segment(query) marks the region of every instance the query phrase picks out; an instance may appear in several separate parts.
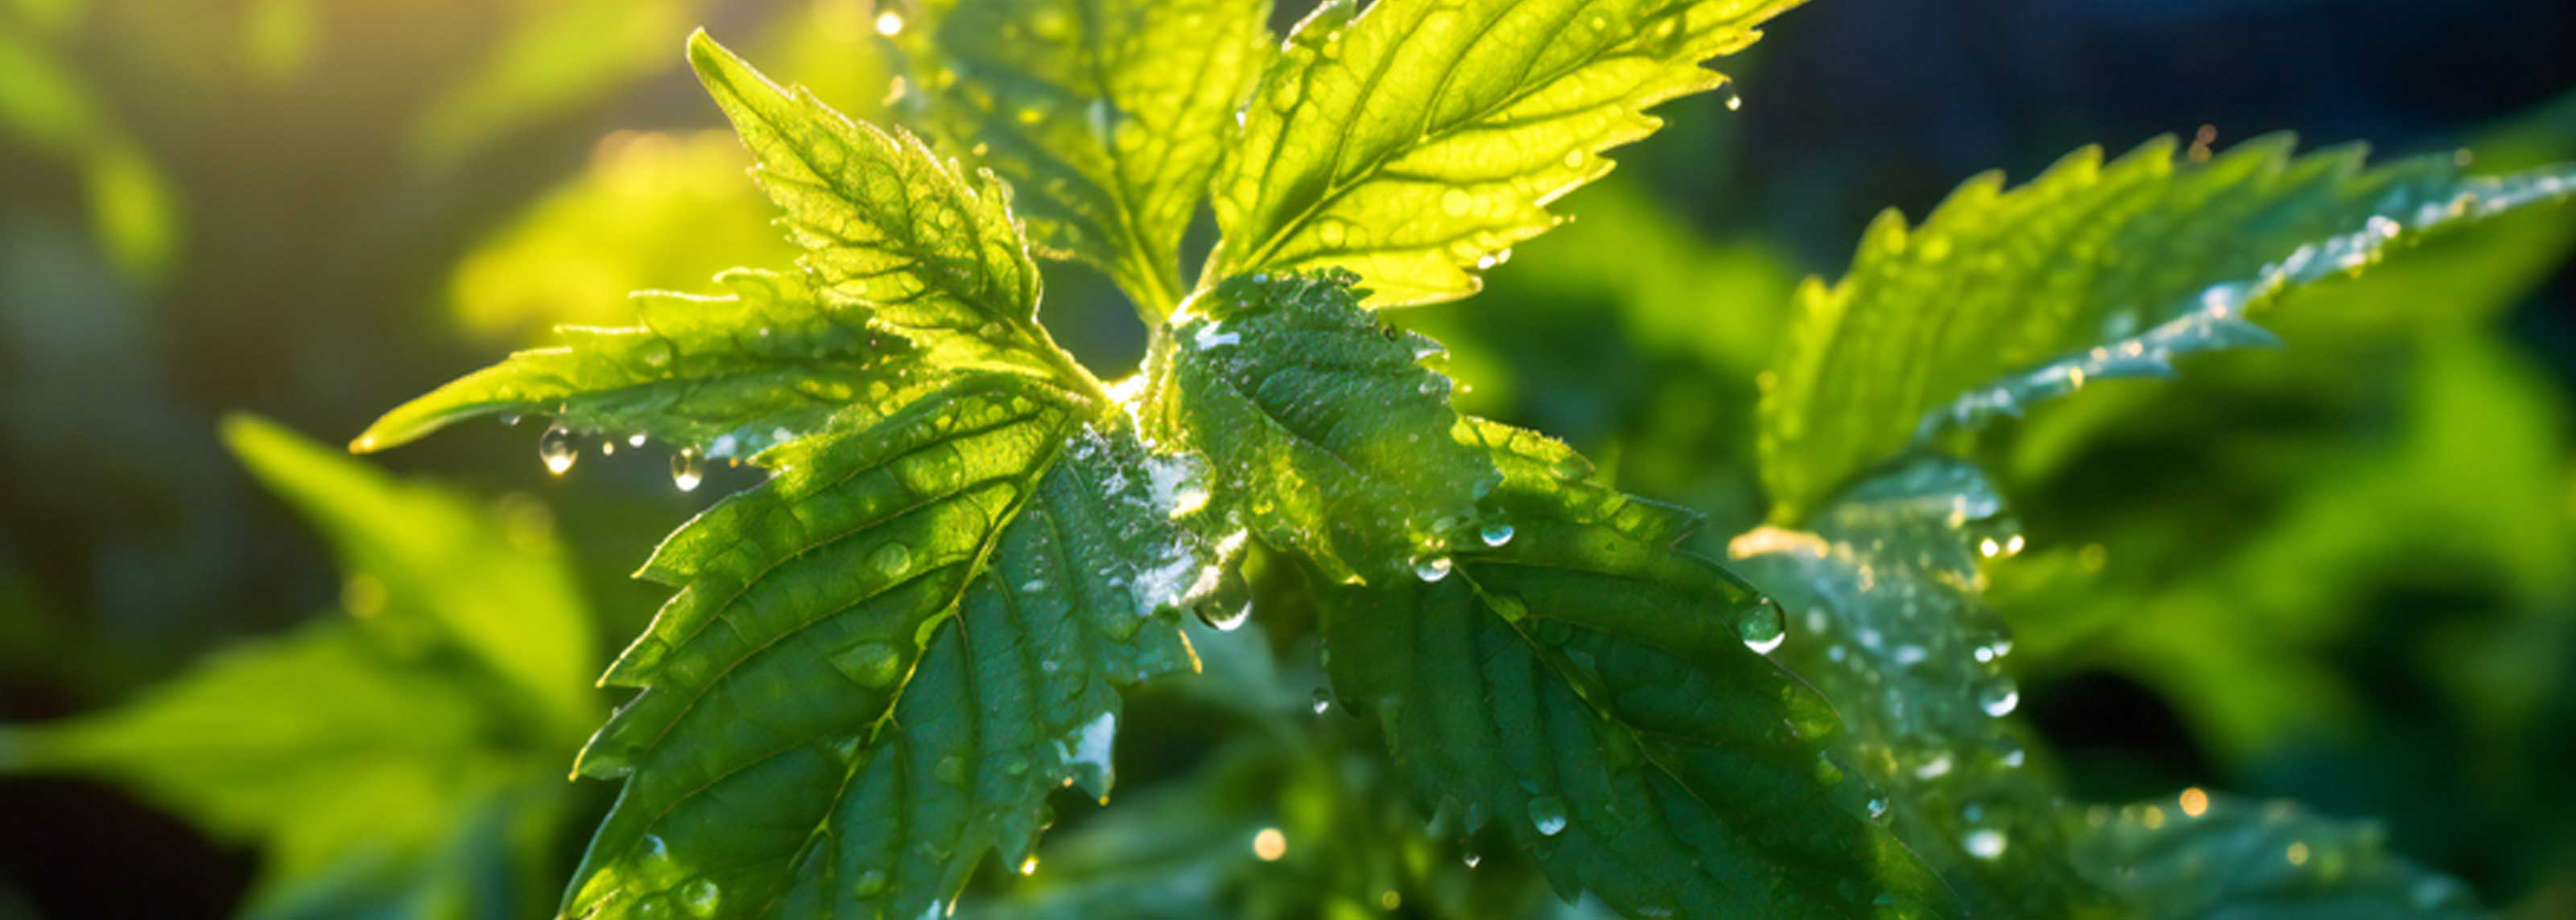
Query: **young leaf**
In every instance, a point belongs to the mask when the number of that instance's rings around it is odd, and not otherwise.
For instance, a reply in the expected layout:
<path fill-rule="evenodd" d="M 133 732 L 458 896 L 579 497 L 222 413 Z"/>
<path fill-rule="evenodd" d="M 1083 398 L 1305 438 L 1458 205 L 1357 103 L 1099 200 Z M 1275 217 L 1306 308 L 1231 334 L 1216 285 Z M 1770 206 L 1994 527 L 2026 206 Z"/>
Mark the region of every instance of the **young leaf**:
<path fill-rule="evenodd" d="M 914 916 L 954 895 L 986 852 L 1024 857 L 1045 824 L 1044 795 L 1075 780 L 1105 798 L 1118 701 L 1113 688 L 1193 666 L 1172 613 L 1212 588 L 1218 548 L 1175 522 L 1191 471 L 1177 459 L 1150 457 L 1125 430 L 1096 431 L 1048 386 L 1013 374 L 965 379 L 869 427 L 831 429 L 764 455 L 776 477 L 709 510 L 665 542 L 643 572 L 680 590 L 603 681 L 643 690 L 592 739 L 578 770 L 629 781 L 578 873 L 564 912 L 581 917 L 653 917 L 675 909 L 732 916 Z"/>
<path fill-rule="evenodd" d="M 1726 78 L 1699 65 L 1757 40 L 1757 26 L 1799 0 L 1380 0 L 1363 11 L 1351 0 L 1330 0 L 1299 25 L 1280 60 L 1263 76 L 1237 142 L 1218 171 L 1213 200 L 1222 239 L 1204 277 L 1218 280 L 1241 272 L 1343 267 L 1357 272 L 1373 292 L 1371 306 L 1420 304 L 1464 297 L 1481 287 L 1468 268 L 1485 268 L 1561 220 L 1547 204 L 1612 168 L 1601 152 L 1646 136 L 1662 124 L 1644 110 L 1670 98 L 1721 86 Z"/>
<path fill-rule="evenodd" d="M 1981 474 L 1962 462 L 1925 458 L 1853 489 L 1848 498 L 1821 513 L 1815 533 L 1764 527 L 1734 538 L 1729 554 L 1744 575 L 1773 593 L 1788 613 L 1776 657 L 1833 701 L 1849 730 L 1831 738 L 1833 751 L 1884 794 L 1869 807 L 1981 912 L 2002 916 L 2077 916 L 2104 907 L 2104 897 L 2066 865 L 2052 778 L 2025 761 L 2033 736 L 2013 715 L 2020 693 L 2002 660 L 2012 647 L 2004 627 L 1979 597 L 1978 559 L 2022 548 Z"/>
<path fill-rule="evenodd" d="M 748 456 L 817 428 L 851 402 L 879 403 L 913 371 L 931 373 L 908 338 L 876 323 L 864 306 L 828 304 L 798 275 L 739 269 L 718 278 L 734 292 L 720 298 L 649 292 L 638 296 L 643 326 L 630 328 L 565 327 L 566 345 L 518 352 L 502 363 L 462 377 L 389 412 L 355 440 L 353 449 L 363 452 L 397 447 L 454 422 L 482 415 L 552 414 L 577 431 L 649 435 L 678 445 L 712 445 L 715 456 Z"/>
<path fill-rule="evenodd" d="M 2246 318 L 2291 290 L 2372 264 L 2384 254 L 2454 226 L 2576 191 L 2576 169 L 2558 167 L 2497 178 L 2460 178 L 2451 157 L 2422 158 L 2364 171 L 2357 146 L 2292 159 L 2287 136 L 2255 141 L 2205 163 L 2177 164 L 2171 138 L 2154 141 L 2106 166 L 2097 147 L 2077 151 L 2025 186 L 2005 192 L 1996 173 L 1970 180 L 1911 232 L 1892 210 L 1871 225 L 1844 280 L 1830 287 L 1813 279 L 1799 291 L 1797 318 L 1769 376 L 1762 411 L 1763 474 L 1780 523 L 1794 522 L 1859 471 L 1896 455 L 1909 443 L 2103 378 L 2162 373 L 2175 353 L 2272 341 Z"/>
<path fill-rule="evenodd" d="M 1467 521 L 1498 475 L 1483 450 L 1450 437 L 1460 418 L 1448 404 L 1449 380 L 1415 363 L 1439 349 L 1431 340 L 1385 327 L 1360 306 L 1350 273 L 1329 269 L 1317 275 L 1245 276 L 1222 282 L 1175 315 L 1148 394 L 1149 429 L 1205 453 L 1227 477 L 1219 489 L 1248 514 L 1247 523 L 1269 544 L 1296 550 L 1335 579 L 1403 577 L 1407 559 L 1425 539 Z"/>
<path fill-rule="evenodd" d="M 1041 251 L 1083 261 L 1108 273 L 1154 322 L 1159 322 L 1185 291 L 1179 272 L 1181 238 L 1206 192 L 1207 181 L 1233 130 L 1232 119 L 1270 55 L 1269 0 L 1048 0 L 1042 3 L 964 0 L 925 5 L 899 37 L 916 59 L 912 71 L 927 124 L 955 149 L 968 150 L 1014 184 L 1016 203 Z"/>
<path fill-rule="evenodd" d="M 2079 870 L 2128 902 L 2145 920 L 2188 920 L 2223 917 L 2232 920 L 2466 920 L 2487 916 L 2462 883 L 2427 871 L 2386 851 L 2384 830 L 2375 823 L 2340 821 L 2311 814 L 2284 801 L 2262 804 L 2223 797 L 2192 788 L 2169 800 L 2065 810 L 2066 836 L 2076 842 L 2071 858 Z"/>
<path fill-rule="evenodd" d="M 1079 391 L 1097 386 L 1036 321 L 1042 283 L 1003 184 L 988 172 L 968 177 L 954 161 L 943 161 L 910 133 L 885 131 L 847 118 L 806 92 L 779 88 L 701 31 L 690 38 L 689 55 L 698 75 L 760 162 L 754 176 L 784 211 L 792 237 L 806 250 L 800 264 L 826 305 L 864 304 L 882 321 L 942 356 L 941 366 L 970 362 L 1016 366 L 1063 379 Z"/>
<path fill-rule="evenodd" d="M 1470 829 L 1484 824 L 1536 858 L 1559 893 L 1590 893 L 1626 916 L 1865 916 L 1881 911 L 1949 915 L 1953 897 L 1896 839 L 1867 818 L 1871 787 L 1820 749 L 1837 722 L 1823 698 L 1761 654 L 1781 630 L 1776 606 L 1716 565 L 1671 547 L 1697 520 L 1587 482 L 1589 467 L 1562 446 L 1532 433 L 1480 422 L 1476 437 L 1495 448 L 1505 475 L 1486 523 L 1422 578 L 1322 589 L 1323 625 L 1337 694 L 1379 716 L 1398 766 L 1419 794 L 1463 806 Z"/>

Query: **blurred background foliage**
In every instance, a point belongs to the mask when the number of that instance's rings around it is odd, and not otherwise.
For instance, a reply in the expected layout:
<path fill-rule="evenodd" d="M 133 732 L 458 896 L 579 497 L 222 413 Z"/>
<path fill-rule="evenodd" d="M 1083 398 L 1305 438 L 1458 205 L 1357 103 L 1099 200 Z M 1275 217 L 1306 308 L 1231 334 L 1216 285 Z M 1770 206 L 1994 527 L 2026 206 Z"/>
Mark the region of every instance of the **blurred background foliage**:
<path fill-rule="evenodd" d="M 786 261 L 738 147 L 680 68 L 680 37 L 699 23 L 858 117 L 880 114 L 892 97 L 870 0 L 0 0 L 0 532 L 0 916 L 540 916 L 610 792 L 561 777 L 610 699 L 589 680 L 661 599 L 623 576 L 674 523 L 750 474 L 719 469 L 697 493 L 675 491 L 655 450 L 588 455 L 561 480 L 533 461 L 534 430 L 485 425 L 384 458 L 392 476 L 330 448 L 386 407 L 564 323 L 621 323 L 630 289 L 704 290 L 717 269 Z M 2190 358 L 2178 379 L 2106 383 L 1988 434 L 1976 448 L 2023 519 L 2029 550 L 1991 569 L 2030 709 L 2082 798 L 2116 802 L 2194 784 L 2250 797 L 2294 794 L 2323 814 L 2383 817 L 2391 844 L 2521 918 L 2576 916 L 2576 745 L 2576 414 L 2576 211 L 2557 208 L 2490 225 L 2369 276 L 2302 294 L 2273 315 L 2287 348 Z M 2161 132 L 2229 141 L 2289 128 L 2315 144 L 2367 139 L 2389 154 L 2470 149 L 2480 169 L 2576 158 L 2576 10 L 2554 0 L 1874 0 L 1815 0 L 1735 64 L 1742 109 L 1705 97 L 1667 106 L 1673 125 L 1568 204 L 1579 219 L 1492 272 L 1484 295 L 1399 317 L 1450 345 L 1466 408 L 1564 435 L 1634 490 L 1709 510 L 1716 541 L 1760 519 L 1750 433 L 1759 380 L 1798 279 L 1837 273 L 1877 209 L 1919 217 L 1963 178 L 1992 167 L 2022 178 L 2087 142 L 2120 151 Z M 1375 737 L 1321 696 L 1312 643 L 1268 643 L 1312 621 L 1284 578 L 1256 572 L 1258 629 L 1197 635 L 1209 674 L 1149 692 L 1120 745 L 1120 808 L 1070 803 L 1035 875 L 984 872 L 993 917 L 1202 916 L 1215 903 L 1276 917 L 1548 915 L 1518 870 L 1399 804 L 1368 754 Z M 1136 360 L 1143 332 L 1103 279 L 1070 265 L 1050 271 L 1046 315 L 1060 340 L 1104 370 Z"/>

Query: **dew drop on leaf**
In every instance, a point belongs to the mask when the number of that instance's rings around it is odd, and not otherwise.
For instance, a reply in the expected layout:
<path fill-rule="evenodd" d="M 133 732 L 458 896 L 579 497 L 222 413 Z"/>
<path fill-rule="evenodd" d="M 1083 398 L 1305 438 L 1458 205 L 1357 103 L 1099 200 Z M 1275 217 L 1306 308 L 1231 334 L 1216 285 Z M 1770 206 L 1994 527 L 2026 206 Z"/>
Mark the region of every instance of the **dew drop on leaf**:
<path fill-rule="evenodd" d="M 2017 707 L 2019 700 L 2018 688 L 2010 678 L 1999 678 L 1980 687 L 1978 693 L 1978 704 L 1989 716 L 2002 717 L 2011 713 Z"/>
<path fill-rule="evenodd" d="M 877 870 L 869 870 L 858 876 L 853 886 L 853 893 L 861 897 L 871 896 L 883 891 L 887 883 L 887 877 L 884 872 Z"/>
<path fill-rule="evenodd" d="M 952 786 L 962 786 L 966 778 L 966 770 L 964 758 L 954 753 L 941 758 L 934 767 L 934 776 L 944 784 Z"/>
<path fill-rule="evenodd" d="M 1449 575 L 1453 568 L 1453 563 L 1449 558 L 1442 556 L 1427 556 L 1418 558 L 1413 562 L 1413 571 L 1418 578 L 1427 583 L 1441 581 Z"/>
<path fill-rule="evenodd" d="M 1747 647 L 1758 654 L 1768 655 L 1779 647 L 1786 639 L 1784 618 L 1776 602 L 1766 597 L 1745 613 L 1737 622 L 1738 635 Z"/>
<path fill-rule="evenodd" d="M 1248 619 L 1252 611 L 1252 604 L 1248 601 L 1229 611 L 1219 604 L 1212 602 L 1197 605 L 1194 610 L 1199 619 L 1208 626 L 1222 632 L 1231 632 L 1241 627 Z"/>
<path fill-rule="evenodd" d="M 899 542 L 889 542 L 878 549 L 871 555 L 870 564 L 881 574 L 890 578 L 902 575 L 911 566 L 911 554 L 909 548 Z"/>
<path fill-rule="evenodd" d="M 711 879 L 699 878 L 683 887 L 679 894 L 681 907 L 693 917 L 708 918 L 715 916 L 721 905 L 722 889 Z"/>
<path fill-rule="evenodd" d="M 1513 526 L 1507 523 L 1497 522 L 1485 525 L 1479 534 L 1483 542 L 1490 547 L 1502 547 L 1510 542 L 1516 534 Z"/>
<path fill-rule="evenodd" d="M 1331 708 L 1331 698 L 1328 690 L 1322 688 L 1318 688 L 1312 692 L 1312 708 L 1314 713 L 1319 716 L 1324 714 Z"/>
<path fill-rule="evenodd" d="M 574 433 L 560 422 L 549 427 L 540 437 L 539 456 L 546 469 L 553 475 L 561 476 L 568 472 L 576 461 L 578 452 Z"/>
<path fill-rule="evenodd" d="M 830 663 L 845 676 L 865 687 L 880 688 L 890 685 L 897 677 L 902 664 L 900 655 L 890 644 L 870 641 L 857 644 L 835 653 L 830 657 Z"/>
<path fill-rule="evenodd" d="M 1981 828 L 1967 832 L 1962 841 L 1963 848 L 1971 855 L 1980 859 L 1990 860 L 2000 857 L 2006 850 L 2009 841 L 2004 833 L 1998 830 L 1989 828 Z"/>
<path fill-rule="evenodd" d="M 671 471 L 674 485 L 683 492 L 693 491 L 702 482 L 704 473 L 704 458 L 695 448 L 685 448 L 671 456 Z"/>
<path fill-rule="evenodd" d="M 1568 823 L 1563 803 L 1553 796 L 1538 796 L 1530 800 L 1528 804 L 1530 819 L 1535 829 L 1543 836 L 1553 836 L 1563 831 Z"/>

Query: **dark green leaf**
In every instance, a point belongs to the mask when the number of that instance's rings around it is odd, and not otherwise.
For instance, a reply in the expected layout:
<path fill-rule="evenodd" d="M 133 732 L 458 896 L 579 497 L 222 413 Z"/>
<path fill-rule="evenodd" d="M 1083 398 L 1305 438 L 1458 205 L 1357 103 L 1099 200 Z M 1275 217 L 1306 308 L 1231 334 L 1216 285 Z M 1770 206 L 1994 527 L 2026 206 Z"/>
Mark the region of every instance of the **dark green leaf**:
<path fill-rule="evenodd" d="M 2285 802 L 2258 803 L 2214 796 L 2193 788 L 2176 798 L 2117 807 L 2097 806 L 2066 811 L 2066 836 L 2076 844 L 2071 858 L 2080 871 L 2130 903 L 2144 920 L 2469 920 L 2485 916 L 2464 884 L 2426 871 L 2386 851 L 2384 831 L 2375 823 L 2341 821 L 2314 815 Z"/>

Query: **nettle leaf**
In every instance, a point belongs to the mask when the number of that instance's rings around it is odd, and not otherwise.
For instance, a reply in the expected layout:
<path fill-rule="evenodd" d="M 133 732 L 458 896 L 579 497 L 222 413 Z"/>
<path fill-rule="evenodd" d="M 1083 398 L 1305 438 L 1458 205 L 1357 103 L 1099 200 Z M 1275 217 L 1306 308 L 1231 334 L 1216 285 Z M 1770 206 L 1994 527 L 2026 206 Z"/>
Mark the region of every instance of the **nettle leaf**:
<path fill-rule="evenodd" d="M 953 147 L 970 152 L 1014 184 L 1016 204 L 1041 252 L 1085 262 L 1106 271 L 1156 321 L 1181 299 L 1180 245 L 1234 126 L 1232 120 L 1271 55 L 1268 0 L 1051 0 L 1041 3 L 967 0 L 926 4 L 899 37 L 912 55 L 924 122 Z"/>
<path fill-rule="evenodd" d="M 2558 167 L 2497 178 L 2461 178 L 2451 156 L 2419 158 L 2365 171 L 2361 147 L 2344 147 L 2293 159 L 2288 136 L 2252 141 L 2204 163 L 2177 163 L 2172 138 L 2158 139 L 2106 165 L 2098 148 L 2079 150 L 2023 186 L 2006 191 L 1999 173 L 1970 179 L 1913 231 L 1891 210 L 1870 226 L 1844 279 L 1830 286 L 1812 279 L 1800 290 L 1791 335 L 1765 379 L 1761 436 L 1764 481 L 1776 503 L 1774 521 L 1792 523 L 1856 474 L 1919 441 L 2106 378 L 2167 373 L 2174 354 L 2273 342 L 2272 336 L 2246 319 L 2290 291 L 2372 265 L 2388 253 L 2457 226 L 2576 191 L 2576 168 Z"/>
<path fill-rule="evenodd" d="M 850 915 L 912 917 L 953 896 L 986 852 L 1024 857 L 1047 822 L 1045 794 L 1078 781 L 1105 799 L 1120 686 L 1195 666 L 1174 613 L 1213 588 L 1218 548 L 1173 520 L 1191 470 L 1178 459 L 1151 457 L 1126 429 L 1099 430 L 1043 386 L 1012 374 L 965 380 L 867 428 L 832 429 L 765 454 L 775 478 L 713 507 L 669 539 L 643 572 L 680 590 L 603 681 L 643 690 L 598 732 L 578 765 L 584 775 L 628 777 L 618 804 L 595 837 L 565 909 L 581 917 Z"/>
<path fill-rule="evenodd" d="M 1146 407 L 1150 430 L 1204 453 L 1225 478 L 1220 493 L 1239 497 L 1233 508 L 1267 544 L 1292 549 L 1337 580 L 1402 577 L 1422 543 L 1467 521 L 1499 475 L 1484 450 L 1451 437 L 1461 418 L 1448 404 L 1450 381 L 1417 363 L 1440 350 L 1432 340 L 1385 326 L 1362 307 L 1350 273 L 1331 269 L 1313 276 L 1256 274 L 1223 281 L 1176 313 L 1154 361 Z"/>
<path fill-rule="evenodd" d="M 2466 885 L 2423 869 L 2386 851 L 2384 830 L 2376 823 L 2338 820 L 2315 815 L 2286 802 L 2260 803 L 2212 795 L 2194 788 L 2168 800 L 2067 810 L 2064 819 L 2075 865 L 2105 888 L 2120 894 L 2147 920 L 2412 920 L 2485 917 Z"/>
<path fill-rule="evenodd" d="M 1320 590 L 1336 694 L 1380 718 L 1398 766 L 1419 794 L 1462 808 L 1469 828 L 1485 827 L 1533 855 L 1559 892 L 1591 894 L 1628 917 L 1950 915 L 1956 903 L 1937 878 L 1868 815 L 1875 790 L 1820 747 L 1838 724 L 1824 697 L 1762 655 L 1781 631 L 1779 610 L 1769 599 L 1710 561 L 1672 547 L 1698 523 L 1695 515 L 1592 484 L 1590 467 L 1564 446 L 1534 433 L 1480 421 L 1475 437 L 1493 448 L 1505 475 L 1485 521 L 1421 578 Z"/>
<path fill-rule="evenodd" d="M 1775 657 L 1832 699 L 1849 730 L 1832 737 L 1831 749 L 1881 792 L 1868 807 L 1981 911 L 2007 916 L 2069 916 L 2100 908 L 2105 898 L 2065 863 L 2066 843 L 2056 822 L 2055 779 L 2026 759 L 2036 735 L 2014 715 L 2020 691 L 2003 664 L 2013 645 L 2002 623 L 1982 600 L 1981 558 L 2019 552 L 2023 542 L 1981 474 L 1963 462 L 1924 457 L 1861 485 L 1818 515 L 1813 533 L 1765 526 L 1730 540 L 1729 555 L 1745 576 L 1772 592 L 1788 613 Z"/>
<path fill-rule="evenodd" d="M 1262 78 L 1237 141 L 1215 179 L 1214 206 L 1222 241 L 1210 259 L 1207 277 L 1332 266 L 1355 270 L 1373 291 L 1372 306 L 1419 304 L 1466 297 L 1482 285 L 1471 272 L 1507 257 L 1510 247 L 1561 222 L 1546 205 L 1612 168 L 1601 152 L 1646 136 L 1662 124 L 1644 110 L 1669 98 L 1719 87 L 1727 78 L 1699 65 L 1753 43 L 1758 26 L 1797 0 L 1382 0 L 1367 6 L 1336 0 L 1321 6 L 1294 31 L 1282 56 Z"/>

